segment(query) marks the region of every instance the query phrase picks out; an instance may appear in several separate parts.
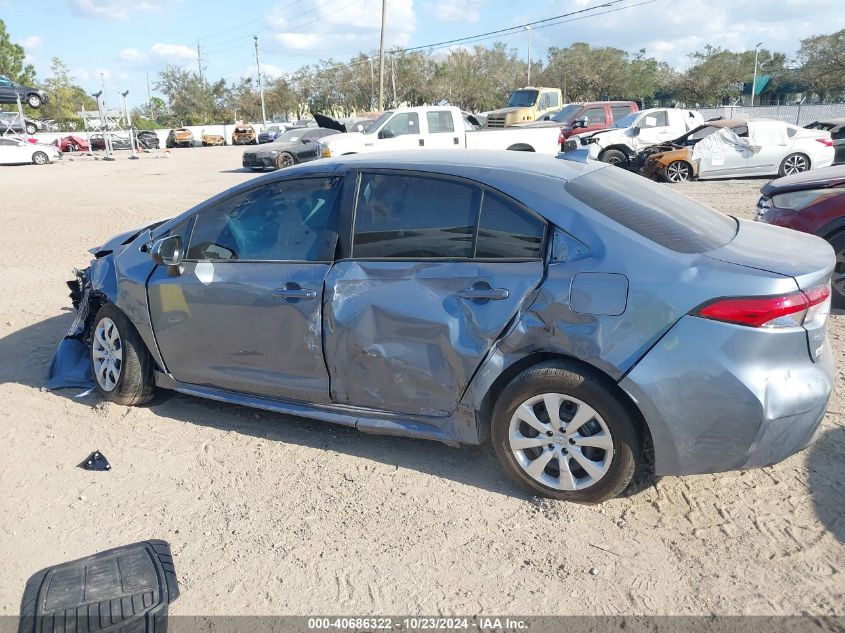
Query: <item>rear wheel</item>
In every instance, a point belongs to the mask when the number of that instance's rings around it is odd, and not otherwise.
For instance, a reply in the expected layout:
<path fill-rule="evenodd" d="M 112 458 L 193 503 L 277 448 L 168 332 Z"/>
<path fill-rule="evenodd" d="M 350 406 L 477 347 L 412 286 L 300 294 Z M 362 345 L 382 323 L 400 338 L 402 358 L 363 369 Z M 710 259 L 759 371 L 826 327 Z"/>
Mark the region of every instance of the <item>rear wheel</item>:
<path fill-rule="evenodd" d="M 93 370 L 97 390 L 103 398 L 121 405 L 133 406 L 145 403 L 152 399 L 155 389 L 153 370 L 154 362 L 136 329 L 125 315 L 117 307 L 107 303 L 98 312 L 94 319 L 93 332 L 90 349 Z"/>
<path fill-rule="evenodd" d="M 35 152 L 32 158 L 32 162 L 37 165 L 43 165 L 48 163 L 49 159 L 47 155 L 43 152 Z"/>
<path fill-rule="evenodd" d="M 36 109 L 40 108 L 42 104 L 42 100 L 40 96 L 36 94 L 31 94 L 27 96 L 27 104 L 31 107 Z"/>
<path fill-rule="evenodd" d="M 509 476 L 525 489 L 534 494 L 578 503 L 597 503 L 618 495 L 630 483 L 640 451 L 632 417 L 626 408 L 599 375 L 563 361 L 538 364 L 522 372 L 503 390 L 495 404 L 491 424 L 491 440 L 498 459 Z"/>
<path fill-rule="evenodd" d="M 831 284 L 832 288 L 832 307 L 835 309 L 845 309 L 845 231 L 840 231 L 827 238 L 834 250 L 836 255 L 836 264 L 832 278 Z"/>
<path fill-rule="evenodd" d="M 610 149 L 605 151 L 599 156 L 599 160 L 606 163 L 620 167 L 627 168 L 628 164 L 628 160 L 626 155 L 622 151 Z"/>
<path fill-rule="evenodd" d="M 810 169 L 810 160 L 805 154 L 795 153 L 785 157 L 780 166 L 779 170 L 779 174 L 781 177 L 800 173 Z"/>
<path fill-rule="evenodd" d="M 37 128 L 34 124 L 28 123 L 25 126 L 26 133 L 30 135 L 34 135 L 37 130 Z"/>
<path fill-rule="evenodd" d="M 689 163 L 680 160 L 671 162 L 665 169 L 665 175 L 667 180 L 674 183 L 687 181 L 691 179 L 692 173 L 692 169 Z"/>

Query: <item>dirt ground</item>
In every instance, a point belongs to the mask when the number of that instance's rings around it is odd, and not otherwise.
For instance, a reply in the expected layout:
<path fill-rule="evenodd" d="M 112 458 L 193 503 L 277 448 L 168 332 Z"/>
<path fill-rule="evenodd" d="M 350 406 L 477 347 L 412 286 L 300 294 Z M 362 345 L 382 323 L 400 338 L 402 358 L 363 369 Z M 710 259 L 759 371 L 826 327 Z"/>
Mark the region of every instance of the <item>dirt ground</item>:
<path fill-rule="evenodd" d="M 0 615 L 16 615 L 26 578 L 42 567 L 144 539 L 161 538 L 171 543 L 182 593 L 170 612 L 176 614 L 705 614 L 845 614 L 845 391 L 845 317 L 832 317 L 830 330 L 838 367 L 838 384 L 817 444 L 773 468 L 708 476 L 666 477 L 635 493 L 594 508 L 537 500 L 518 492 L 483 449 L 452 448 L 425 441 L 370 436 L 349 429 L 176 395 L 163 396 L 146 408 L 122 408 L 71 388 L 52 393 L 41 390 L 55 346 L 73 320 L 64 283 L 73 268 L 87 266 L 89 249 L 113 234 L 173 214 L 254 175 L 239 169 L 241 148 L 176 149 L 169 159 L 148 154 L 138 161 L 66 160 L 53 166 L 0 167 L 0 249 L 4 262 L 0 331 Z M 762 180 L 686 184 L 678 189 L 723 211 L 751 218 Z M 114 467 L 110 473 L 89 472 L 76 467 L 94 449 L 102 450 Z"/>

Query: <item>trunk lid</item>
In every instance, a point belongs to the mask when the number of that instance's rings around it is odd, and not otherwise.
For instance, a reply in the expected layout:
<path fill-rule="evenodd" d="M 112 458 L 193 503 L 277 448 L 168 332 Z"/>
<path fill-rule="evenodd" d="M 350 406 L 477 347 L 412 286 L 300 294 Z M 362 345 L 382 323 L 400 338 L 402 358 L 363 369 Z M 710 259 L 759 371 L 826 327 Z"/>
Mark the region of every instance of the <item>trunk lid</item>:
<path fill-rule="evenodd" d="M 733 240 L 721 248 L 705 253 L 708 258 L 793 277 L 801 290 L 807 290 L 829 279 L 833 271 L 836 261 L 833 249 L 825 240 L 812 235 L 775 226 L 746 220 L 738 220 L 738 231 Z"/>

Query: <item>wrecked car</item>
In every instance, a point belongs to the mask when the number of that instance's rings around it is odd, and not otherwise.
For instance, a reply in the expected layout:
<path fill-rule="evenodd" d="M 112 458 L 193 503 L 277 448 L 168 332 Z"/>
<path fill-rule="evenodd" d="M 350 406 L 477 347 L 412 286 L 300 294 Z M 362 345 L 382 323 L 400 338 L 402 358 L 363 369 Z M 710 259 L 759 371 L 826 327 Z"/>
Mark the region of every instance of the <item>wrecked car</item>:
<path fill-rule="evenodd" d="M 160 149 L 160 140 L 157 133 L 151 130 L 135 130 L 135 137 L 140 148 L 145 149 Z"/>
<path fill-rule="evenodd" d="M 242 158 L 242 166 L 260 172 L 265 169 L 280 169 L 320 158 L 321 148 L 318 139 L 339 133 L 336 129 L 318 128 L 302 128 L 290 130 L 280 135 L 274 142 L 263 144 L 260 148 L 245 151 Z"/>
<path fill-rule="evenodd" d="M 63 152 L 89 151 L 88 141 L 82 137 L 74 135 L 69 135 L 55 141 L 56 146 Z"/>
<path fill-rule="evenodd" d="M 256 131 L 250 124 L 237 124 L 233 130 L 232 139 L 232 145 L 252 144 L 256 144 L 258 143 Z"/>
<path fill-rule="evenodd" d="M 226 146 L 225 137 L 222 135 L 206 133 L 204 130 L 201 135 L 201 142 L 203 147 L 214 146 Z"/>
<path fill-rule="evenodd" d="M 183 147 L 194 147 L 194 137 L 192 132 L 186 128 L 175 128 L 170 130 L 165 142 L 166 148 Z"/>
<path fill-rule="evenodd" d="M 833 165 L 838 165 L 845 164 L 845 118 L 834 118 L 814 122 L 805 126 L 805 129 L 815 129 L 828 131 L 831 135 L 835 154 Z"/>
<path fill-rule="evenodd" d="M 829 131 L 809 130 L 777 120 L 724 119 L 708 122 L 665 146 L 666 151 L 652 151 L 645 160 L 642 171 L 648 177 L 661 178 L 670 182 L 679 182 L 696 178 L 700 179 L 768 175 L 784 176 L 799 173 L 810 169 L 830 166 L 833 162 L 834 152 Z M 662 145 L 656 150 L 664 150 Z"/>
<path fill-rule="evenodd" d="M 727 216 L 640 176 L 601 163 L 554 159 L 529 153 L 435 150 L 347 156 L 295 166 L 231 188 L 171 219 L 119 235 L 95 249 L 92 264 L 69 283 L 77 317 L 54 357 L 48 387 L 94 382 L 100 397 L 125 406 L 149 402 L 157 388 L 350 426 L 366 432 L 437 440 L 451 445 L 491 443 L 504 471 L 530 493 L 579 502 L 598 502 L 622 492 L 647 453 L 657 475 L 704 473 L 772 465 L 806 446 L 826 413 L 834 372 L 827 330 L 834 251 L 818 237 Z M 776 258 L 759 245 L 778 245 Z"/>

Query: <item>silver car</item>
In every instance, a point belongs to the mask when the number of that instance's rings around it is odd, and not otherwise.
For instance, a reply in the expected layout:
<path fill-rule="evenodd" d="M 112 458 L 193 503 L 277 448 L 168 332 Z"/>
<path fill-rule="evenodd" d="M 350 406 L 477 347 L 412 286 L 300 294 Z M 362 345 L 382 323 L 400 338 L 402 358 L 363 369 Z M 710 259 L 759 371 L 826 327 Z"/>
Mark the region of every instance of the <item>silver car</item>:
<path fill-rule="evenodd" d="M 834 255 L 827 243 L 815 237 L 726 216 L 641 177 L 602 163 L 580 163 L 515 152 L 432 151 L 349 156 L 292 167 L 230 189 L 170 220 L 115 237 L 95 251 L 95 258 L 70 286 L 79 317 L 53 359 L 51 386 L 94 382 L 103 398 L 128 406 L 146 403 L 158 388 L 356 427 L 363 431 L 437 440 L 453 445 L 491 442 L 505 472 L 531 493 L 572 501 L 598 502 L 619 494 L 651 453 L 656 474 L 706 473 L 774 464 L 806 446 L 823 417 L 832 388 L 833 364 L 826 333 Z"/>

